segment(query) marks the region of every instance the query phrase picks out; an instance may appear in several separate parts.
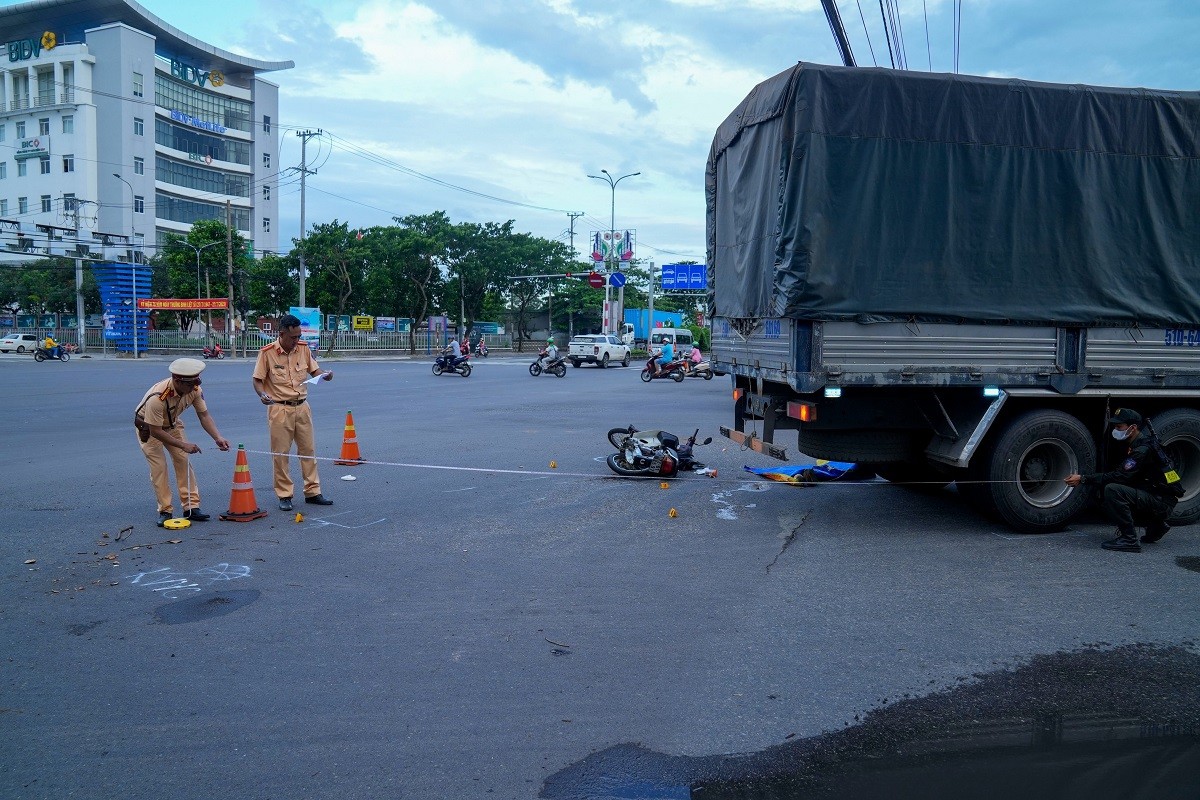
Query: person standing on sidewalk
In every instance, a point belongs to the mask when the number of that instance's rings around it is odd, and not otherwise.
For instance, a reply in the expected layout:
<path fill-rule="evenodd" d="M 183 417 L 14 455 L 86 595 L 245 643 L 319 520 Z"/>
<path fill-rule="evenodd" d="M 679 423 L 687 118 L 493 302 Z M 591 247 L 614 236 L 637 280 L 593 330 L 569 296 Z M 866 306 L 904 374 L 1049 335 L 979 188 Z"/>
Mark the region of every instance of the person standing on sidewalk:
<path fill-rule="evenodd" d="M 1104 511 L 1117 525 L 1117 537 L 1102 543 L 1102 548 L 1123 552 L 1142 552 L 1135 528 L 1135 514 L 1145 522 L 1145 533 L 1140 543 L 1153 543 L 1159 541 L 1171 527 L 1166 523 L 1178 501 L 1178 496 L 1164 475 L 1168 468 L 1159 455 L 1161 448 L 1140 430 L 1144 423 L 1142 416 L 1132 409 L 1120 408 L 1108 421 L 1113 425 L 1112 436 L 1129 447 L 1117 468 L 1109 472 L 1084 475 L 1071 474 L 1064 481 L 1070 486 L 1089 485 L 1098 487 Z"/>
<path fill-rule="evenodd" d="M 306 399 L 308 378 L 319 376 L 325 380 L 332 380 L 333 372 L 320 370 L 307 342 L 301 341 L 301 321 L 289 313 L 280 318 L 278 340 L 260 349 L 252 378 L 254 389 L 261 402 L 268 407 L 268 428 L 273 461 L 274 490 L 277 496 L 280 510 L 291 512 L 294 487 L 290 472 L 289 455 L 294 443 L 299 460 L 304 483 L 303 490 L 305 503 L 319 505 L 333 505 L 322 493 L 315 456 L 315 446 L 311 411 Z"/>
<path fill-rule="evenodd" d="M 200 387 L 200 374 L 206 367 L 205 362 L 191 358 L 178 358 L 170 364 L 170 378 L 155 383 L 145 394 L 135 410 L 134 421 L 141 449 L 149 465 L 151 480 L 156 496 L 159 516 L 158 526 L 173 516 L 173 499 L 168 480 L 167 453 L 171 456 L 184 518 L 197 523 L 211 518 L 200 509 L 200 496 L 195 476 L 187 455 L 201 452 L 199 445 L 187 441 L 181 416 L 188 407 L 193 407 L 201 425 L 221 451 L 229 451 L 230 443 L 222 437 L 206 406 Z"/>

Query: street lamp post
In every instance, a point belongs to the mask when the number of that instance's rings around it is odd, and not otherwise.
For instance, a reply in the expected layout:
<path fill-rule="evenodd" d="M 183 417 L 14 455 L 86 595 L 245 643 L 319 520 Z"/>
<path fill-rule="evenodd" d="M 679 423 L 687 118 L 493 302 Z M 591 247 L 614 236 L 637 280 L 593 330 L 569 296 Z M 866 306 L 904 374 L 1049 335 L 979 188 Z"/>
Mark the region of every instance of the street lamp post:
<path fill-rule="evenodd" d="M 641 175 L 640 171 L 627 174 L 615 179 L 606 169 L 601 169 L 602 175 L 588 175 L 588 177 L 605 181 L 610 185 L 611 194 L 610 215 L 609 259 L 613 258 L 615 243 L 615 190 L 618 183 L 626 178 Z M 603 321 L 604 333 L 611 333 L 614 327 L 614 322 L 611 317 L 610 285 L 606 277 L 605 288 L 605 317 Z M 611 265 L 608 270 L 610 274 L 615 270 Z"/>
<path fill-rule="evenodd" d="M 133 359 L 138 359 L 138 305 L 137 298 L 136 259 L 131 259 L 132 288 L 133 300 L 132 304 L 133 322 Z M 114 177 L 123 183 L 131 190 L 131 228 L 130 247 L 133 248 L 133 240 L 136 236 L 136 232 L 133 227 L 133 207 L 136 195 L 131 184 L 118 173 L 112 173 Z"/>
<path fill-rule="evenodd" d="M 209 247 L 226 244 L 225 242 L 215 241 L 200 247 L 195 246 L 184 240 L 180 239 L 177 243 L 185 246 L 195 251 L 196 257 L 197 300 L 201 299 L 200 270 L 200 253 Z M 211 332 L 211 310 L 208 311 L 209 322 L 206 328 L 206 336 Z M 206 286 L 207 282 L 207 269 L 206 271 Z"/>

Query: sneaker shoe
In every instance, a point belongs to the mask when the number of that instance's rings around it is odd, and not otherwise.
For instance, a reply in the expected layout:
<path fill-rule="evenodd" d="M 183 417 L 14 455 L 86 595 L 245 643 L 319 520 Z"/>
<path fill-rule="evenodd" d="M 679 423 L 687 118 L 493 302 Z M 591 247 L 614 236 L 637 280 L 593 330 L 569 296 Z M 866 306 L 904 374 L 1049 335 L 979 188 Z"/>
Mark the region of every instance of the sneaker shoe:
<path fill-rule="evenodd" d="M 305 496 L 305 503 L 325 506 L 332 505 L 333 501 L 329 500 L 319 493 L 319 494 L 312 496 Z"/>
<path fill-rule="evenodd" d="M 173 512 L 159 512 L 159 519 L 156 523 L 156 527 L 164 527 L 164 522 L 169 519 L 173 517 Z"/>
<path fill-rule="evenodd" d="M 1155 543 L 1162 539 L 1170 529 L 1172 527 L 1164 522 L 1156 522 L 1146 526 L 1145 533 L 1139 540 L 1143 543 Z"/>
<path fill-rule="evenodd" d="M 1121 536 L 1116 537 L 1116 538 L 1102 542 L 1101 547 L 1107 550 L 1136 553 L 1141 552 L 1141 547 L 1137 540 Z"/>
<path fill-rule="evenodd" d="M 184 513 L 184 518 L 194 522 L 207 521 L 211 519 L 211 516 L 205 513 L 199 508 L 197 508 L 186 510 Z"/>
<path fill-rule="evenodd" d="M 293 511 L 292 500 L 292 496 L 287 497 L 282 497 L 278 498 L 278 506 L 281 511 Z"/>

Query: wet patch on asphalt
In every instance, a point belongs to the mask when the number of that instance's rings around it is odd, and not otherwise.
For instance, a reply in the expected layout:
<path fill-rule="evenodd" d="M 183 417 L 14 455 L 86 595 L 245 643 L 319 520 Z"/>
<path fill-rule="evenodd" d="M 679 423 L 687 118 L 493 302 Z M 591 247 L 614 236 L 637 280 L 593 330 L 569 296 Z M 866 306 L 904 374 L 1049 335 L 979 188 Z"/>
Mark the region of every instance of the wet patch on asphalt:
<path fill-rule="evenodd" d="M 637 744 L 618 745 L 595 753 L 548 778 L 539 797 L 552 799 L 625 800 L 633 798 L 684 798 L 730 800 L 774 800 L 820 798 L 928 797 L 1117 800 L 1200 796 L 1200 654 L 1192 641 L 1178 646 L 1132 645 L 1111 648 L 1102 644 L 1075 651 L 1036 656 L 1015 668 L 975 675 L 961 685 L 923 697 L 912 697 L 872 710 L 852 727 L 803 739 L 794 739 L 756 753 L 699 757 L 677 757 L 656 753 Z"/>
<path fill-rule="evenodd" d="M 154 612 L 157 621 L 166 624 L 177 624 L 194 622 L 221 616 L 231 613 L 257 600 L 261 594 L 258 590 L 233 590 L 198 595 L 157 607 Z"/>
<path fill-rule="evenodd" d="M 1194 556 L 1177 556 L 1175 560 L 1177 565 L 1185 569 L 1196 572 L 1200 572 L 1200 557 Z"/>

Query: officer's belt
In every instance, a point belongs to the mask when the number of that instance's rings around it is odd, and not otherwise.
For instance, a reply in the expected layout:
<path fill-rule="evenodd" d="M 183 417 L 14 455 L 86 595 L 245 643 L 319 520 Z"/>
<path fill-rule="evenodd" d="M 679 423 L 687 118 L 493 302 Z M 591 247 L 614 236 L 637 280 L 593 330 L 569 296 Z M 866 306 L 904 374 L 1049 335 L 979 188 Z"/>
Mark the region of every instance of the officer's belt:
<path fill-rule="evenodd" d="M 298 406 L 306 402 L 305 398 L 294 400 L 279 400 L 274 402 L 282 405 L 293 406 Z"/>

